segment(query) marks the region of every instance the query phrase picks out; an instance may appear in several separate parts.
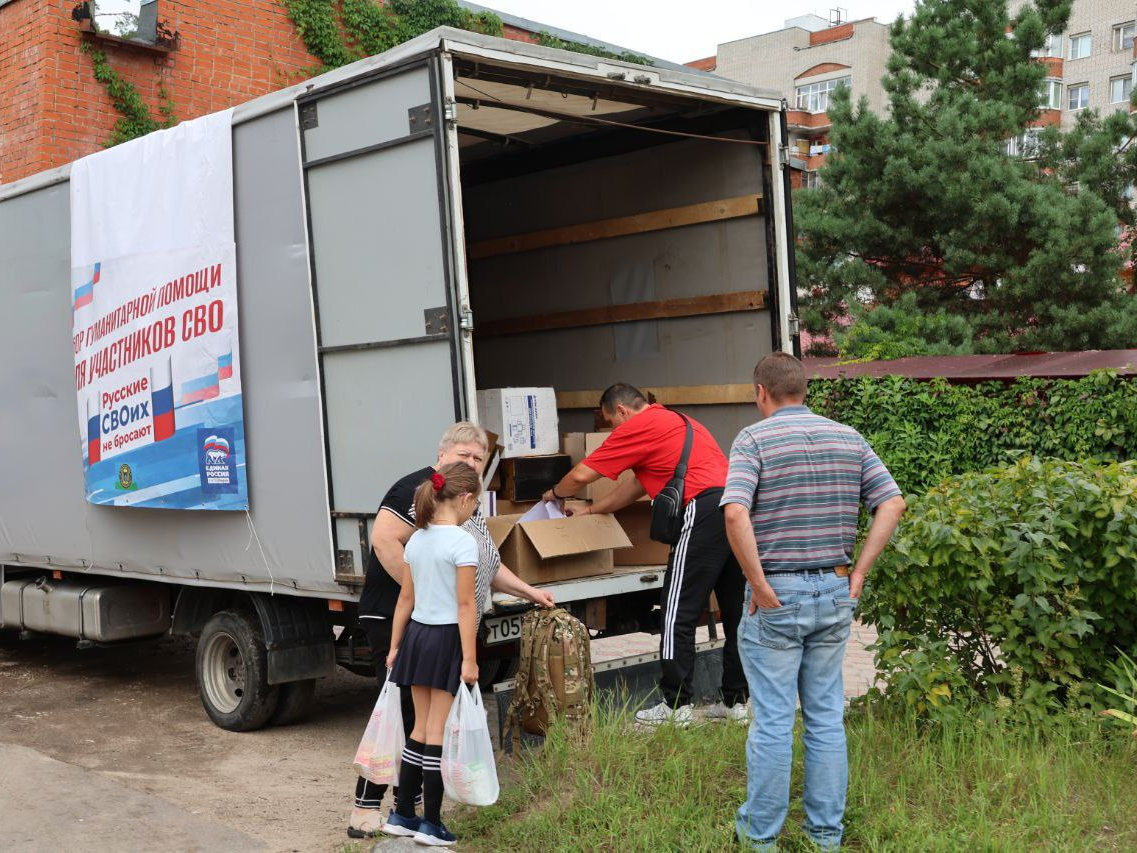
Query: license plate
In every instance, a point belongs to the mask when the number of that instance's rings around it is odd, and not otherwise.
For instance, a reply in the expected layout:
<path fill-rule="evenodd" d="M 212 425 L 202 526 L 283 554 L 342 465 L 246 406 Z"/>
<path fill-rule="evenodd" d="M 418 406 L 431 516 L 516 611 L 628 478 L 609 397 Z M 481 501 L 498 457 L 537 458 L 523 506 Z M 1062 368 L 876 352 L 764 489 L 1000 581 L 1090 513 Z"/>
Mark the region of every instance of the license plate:
<path fill-rule="evenodd" d="M 487 630 L 485 645 L 493 645 L 517 640 L 521 638 L 523 614 L 513 614 L 504 616 L 487 619 L 485 623 Z"/>

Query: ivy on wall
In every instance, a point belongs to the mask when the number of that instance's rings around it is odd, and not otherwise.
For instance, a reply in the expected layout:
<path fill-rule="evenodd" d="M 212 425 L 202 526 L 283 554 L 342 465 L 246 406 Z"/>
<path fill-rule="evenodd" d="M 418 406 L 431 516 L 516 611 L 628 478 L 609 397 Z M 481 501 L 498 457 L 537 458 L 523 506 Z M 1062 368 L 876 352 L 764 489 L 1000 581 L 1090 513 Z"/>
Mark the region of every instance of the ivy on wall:
<path fill-rule="evenodd" d="M 281 0 L 306 47 L 327 69 L 336 68 L 365 57 L 383 52 L 440 26 L 447 26 L 493 36 L 503 36 L 503 23 L 499 17 L 489 12 L 475 13 L 461 7 L 453 0 L 388 0 L 382 3 L 371 0 Z M 538 36 L 538 43 L 544 46 L 645 65 L 652 64 L 647 57 L 625 52 L 619 54 L 581 43 L 563 40 L 543 31 Z"/>
<path fill-rule="evenodd" d="M 328 69 L 340 67 L 368 56 L 383 52 L 440 26 L 447 26 L 495 36 L 503 35 L 502 20 L 491 13 L 474 13 L 461 7 L 453 0 L 389 0 L 383 4 L 370 0 L 281 0 L 308 51 Z"/>
<path fill-rule="evenodd" d="M 85 40 L 81 45 L 81 50 L 92 58 L 95 79 L 103 86 L 120 116 L 104 145 L 110 147 L 145 135 L 153 131 L 174 126 L 177 122 L 174 104 L 168 91 L 163 83 L 159 83 L 158 91 L 160 103 L 159 108 L 160 118 L 154 118 L 135 86 L 122 78 L 111 66 L 104 51 Z"/>
<path fill-rule="evenodd" d="M 646 65 L 651 65 L 652 61 L 648 57 L 628 52 L 616 53 L 597 47 L 572 41 L 563 40 L 546 32 L 542 31 L 538 36 L 538 43 L 543 46 L 553 48 L 575 52 L 637 64 Z"/>

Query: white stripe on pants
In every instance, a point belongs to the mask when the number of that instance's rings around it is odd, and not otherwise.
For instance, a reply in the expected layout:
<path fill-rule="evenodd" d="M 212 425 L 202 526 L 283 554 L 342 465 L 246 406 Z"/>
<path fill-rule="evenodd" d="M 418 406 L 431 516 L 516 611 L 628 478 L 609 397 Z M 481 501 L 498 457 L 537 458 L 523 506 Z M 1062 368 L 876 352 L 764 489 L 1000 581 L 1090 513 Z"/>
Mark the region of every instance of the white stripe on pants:
<path fill-rule="evenodd" d="M 671 584 L 668 593 L 662 629 L 663 635 L 661 650 L 663 659 L 671 659 L 674 654 L 674 630 L 681 590 L 682 589 L 688 542 L 693 528 L 696 510 L 696 502 L 693 498 L 688 504 L 684 514 L 684 520 L 680 538 L 676 545 L 672 562 Z"/>

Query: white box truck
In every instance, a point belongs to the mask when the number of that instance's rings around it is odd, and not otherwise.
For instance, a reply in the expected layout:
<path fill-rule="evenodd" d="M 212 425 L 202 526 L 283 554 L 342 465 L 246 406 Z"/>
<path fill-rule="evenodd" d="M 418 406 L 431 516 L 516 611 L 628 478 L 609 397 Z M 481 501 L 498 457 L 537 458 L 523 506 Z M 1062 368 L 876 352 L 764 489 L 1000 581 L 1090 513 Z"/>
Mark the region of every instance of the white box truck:
<path fill-rule="evenodd" d="M 198 637 L 197 674 L 205 710 L 218 725 L 237 731 L 297 718 L 310 707 L 315 681 L 341 665 L 367 668 L 356 610 L 373 516 L 383 491 L 399 476 L 434 459 L 438 437 L 455 419 L 476 418 L 477 388 L 555 386 L 562 431 L 591 431 L 600 389 L 619 379 L 653 390 L 660 402 L 691 410 L 725 446 L 754 417 L 748 381 L 756 359 L 775 349 L 796 351 L 797 339 L 785 106 L 780 96 L 709 75 L 631 64 L 443 28 L 393 49 L 235 108 L 232 130 L 237 286 L 250 511 L 246 514 L 93 505 L 86 500 L 76 426 L 69 287 L 69 166 L 0 187 L 0 600 L 1 629 L 30 637 L 49 632 L 100 644 L 171 633 Z M 651 629 L 664 567 L 652 565 L 554 585 L 554 594 L 601 635 Z M 509 675 L 522 603 L 497 596 L 482 665 L 490 680 Z"/>

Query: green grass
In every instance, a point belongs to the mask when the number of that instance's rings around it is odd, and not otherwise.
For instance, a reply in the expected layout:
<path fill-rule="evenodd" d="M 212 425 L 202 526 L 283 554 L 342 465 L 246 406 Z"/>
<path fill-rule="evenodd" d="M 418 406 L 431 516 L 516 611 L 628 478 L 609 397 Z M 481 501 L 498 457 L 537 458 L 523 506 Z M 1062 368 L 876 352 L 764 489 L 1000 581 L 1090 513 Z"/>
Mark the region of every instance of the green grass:
<path fill-rule="evenodd" d="M 921 728 L 912 722 L 858 711 L 849 717 L 850 780 L 845 849 L 883 851 L 1137 850 L 1137 738 L 1089 719 L 1064 720 L 1043 731 L 969 722 L 949 730 Z M 584 739 L 553 730 L 544 747 L 501 762 L 502 797 L 494 807 L 461 810 L 447 821 L 466 850 L 600 851 L 729 850 L 733 845 L 733 818 L 745 792 L 744 728 L 725 724 L 644 732 L 633 731 L 626 708 L 599 709 L 591 737 Z M 783 851 L 814 850 L 802 830 L 800 739 L 796 746 L 790 813 L 781 839 Z"/>

